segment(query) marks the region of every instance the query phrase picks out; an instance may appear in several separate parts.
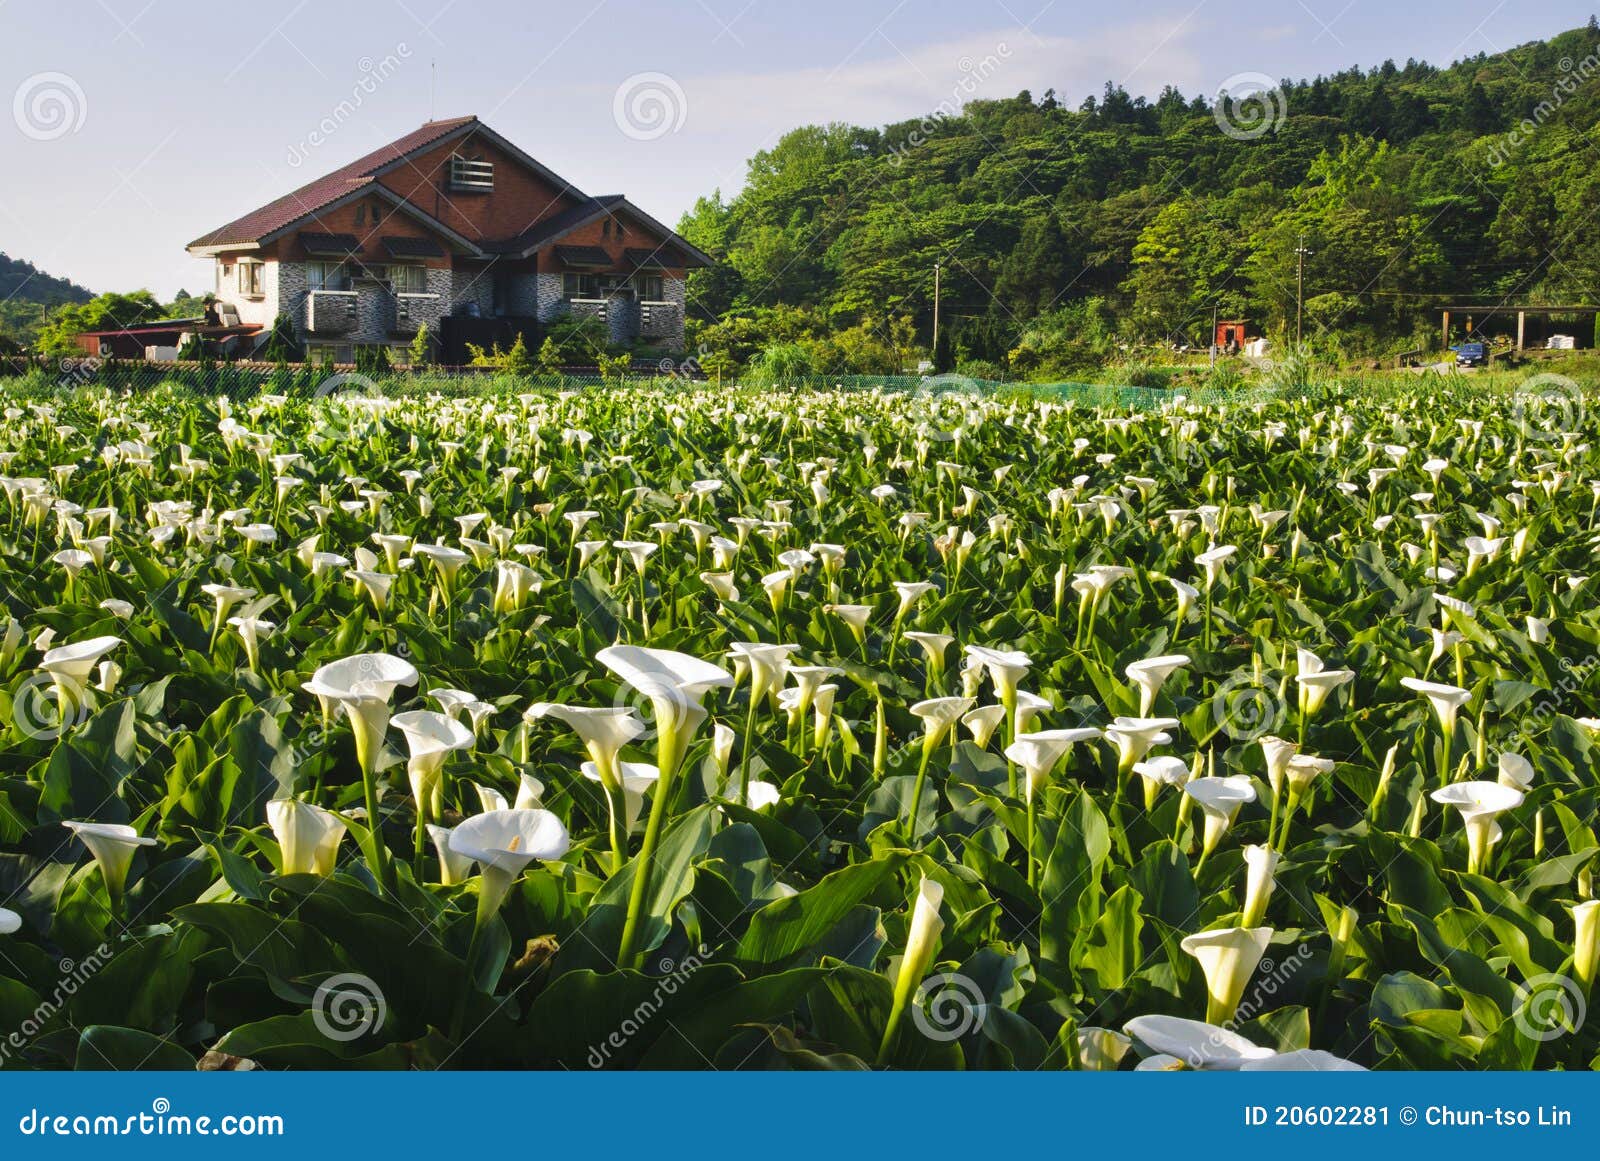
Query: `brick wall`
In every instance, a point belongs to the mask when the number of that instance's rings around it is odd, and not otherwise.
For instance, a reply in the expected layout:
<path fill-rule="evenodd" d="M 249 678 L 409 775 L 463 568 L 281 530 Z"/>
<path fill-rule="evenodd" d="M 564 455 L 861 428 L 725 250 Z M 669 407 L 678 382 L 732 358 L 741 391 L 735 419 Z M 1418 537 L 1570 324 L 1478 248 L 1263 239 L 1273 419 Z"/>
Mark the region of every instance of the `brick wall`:
<path fill-rule="evenodd" d="M 475 241 L 508 239 L 519 235 L 538 222 L 579 203 L 567 189 L 553 185 L 480 136 L 475 135 L 437 146 L 378 178 L 387 187 L 460 234 Z M 494 188 L 491 193 L 452 191 L 447 188 L 449 160 L 456 153 L 494 163 Z"/>

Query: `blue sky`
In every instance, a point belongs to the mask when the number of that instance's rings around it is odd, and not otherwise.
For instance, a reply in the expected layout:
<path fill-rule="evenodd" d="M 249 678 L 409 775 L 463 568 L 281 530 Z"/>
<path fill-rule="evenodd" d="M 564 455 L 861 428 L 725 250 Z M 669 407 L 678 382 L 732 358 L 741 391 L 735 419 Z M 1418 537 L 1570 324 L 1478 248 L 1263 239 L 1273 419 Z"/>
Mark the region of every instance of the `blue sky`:
<path fill-rule="evenodd" d="M 871 125 L 912 117 L 961 98 L 964 78 L 981 98 L 1052 88 L 1073 105 L 1111 80 L 1152 96 L 1170 82 L 1189 94 L 1213 92 L 1228 76 L 1248 71 L 1295 78 L 1410 56 L 1441 64 L 1482 51 L 1493 52 L 1585 23 L 1592 5 L 1541 0 L 1334 0 L 1071 3 L 1064 0 L 582 0 L 559 3 L 504 0 L 278 0 L 272 5 L 156 0 L 0 0 L 0 96 L 11 96 L 12 117 L 0 124 L 0 249 L 97 289 L 205 289 L 208 268 L 182 251 L 186 241 L 436 116 L 474 113 L 590 193 L 624 192 L 654 215 L 673 222 L 703 192 L 738 189 L 747 157 L 797 125 L 836 119 Z"/>

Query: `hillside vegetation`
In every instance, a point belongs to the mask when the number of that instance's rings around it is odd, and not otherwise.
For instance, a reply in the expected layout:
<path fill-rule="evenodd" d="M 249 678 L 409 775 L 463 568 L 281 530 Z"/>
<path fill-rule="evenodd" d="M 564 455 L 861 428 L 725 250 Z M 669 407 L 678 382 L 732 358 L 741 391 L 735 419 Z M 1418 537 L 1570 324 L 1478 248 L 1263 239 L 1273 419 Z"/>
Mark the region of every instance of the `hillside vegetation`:
<path fill-rule="evenodd" d="M 1044 378 L 1073 375 L 1141 348 L 1206 342 L 1213 313 L 1250 319 L 1255 332 L 1281 336 L 1294 325 L 1297 246 L 1305 239 L 1305 333 L 1316 352 L 1339 357 L 1388 353 L 1437 342 L 1437 308 L 1452 300 L 1592 301 L 1600 267 L 1600 141 L 1600 30 L 1591 25 L 1497 55 L 1479 55 L 1443 68 L 1412 60 L 1283 84 L 1272 108 L 1225 108 L 1236 121 L 1261 112 L 1275 127 L 1249 141 L 1224 133 L 1210 101 L 1168 89 L 1153 103 L 1108 84 L 1103 95 L 1068 109 L 1051 93 L 971 101 L 959 115 L 873 128 L 836 124 L 798 128 L 750 161 L 746 187 L 733 199 L 704 197 L 680 225 L 686 236 L 726 259 L 726 266 L 694 275 L 691 298 L 704 320 L 696 336 L 705 358 L 745 362 L 772 345 L 803 350 L 819 372 L 888 370 L 930 342 L 934 264 L 942 264 L 946 350 L 940 364 Z M 984 90 L 1004 82 L 1003 65 Z"/>

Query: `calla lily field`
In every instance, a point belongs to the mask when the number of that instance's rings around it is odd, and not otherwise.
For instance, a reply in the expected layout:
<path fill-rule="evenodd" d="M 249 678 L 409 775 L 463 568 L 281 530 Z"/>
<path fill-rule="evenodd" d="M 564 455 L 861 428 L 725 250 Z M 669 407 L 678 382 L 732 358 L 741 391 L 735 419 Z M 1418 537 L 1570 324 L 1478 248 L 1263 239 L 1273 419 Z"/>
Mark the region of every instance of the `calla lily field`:
<path fill-rule="evenodd" d="M 1590 1018 L 1600 945 L 1594 875 L 1600 734 L 1600 464 L 1586 390 L 1565 381 L 1513 390 L 1433 377 L 1384 391 L 1316 388 L 1115 403 L 1065 395 L 637 386 L 206 397 L 183 389 L 0 392 L 0 1066 L 11 1069 L 1591 1069 L 1600 1064 L 1600 1020 Z"/>

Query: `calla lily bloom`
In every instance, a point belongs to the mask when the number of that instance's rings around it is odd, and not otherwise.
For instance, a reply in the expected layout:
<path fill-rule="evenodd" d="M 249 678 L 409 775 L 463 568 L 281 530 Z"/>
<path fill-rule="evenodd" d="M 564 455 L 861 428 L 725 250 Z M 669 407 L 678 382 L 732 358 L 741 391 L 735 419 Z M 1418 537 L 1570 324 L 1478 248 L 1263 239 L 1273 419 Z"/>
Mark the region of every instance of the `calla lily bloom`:
<path fill-rule="evenodd" d="M 619 755 L 624 745 L 647 732 L 647 724 L 628 707 L 579 707 L 540 702 L 531 705 L 523 716 L 525 722 L 532 722 L 548 716 L 562 721 L 578 734 L 606 791 L 614 824 L 610 834 L 614 871 L 620 869 L 626 859 L 626 831 L 620 824 L 626 812 L 620 799 L 624 792 Z"/>
<path fill-rule="evenodd" d="M 22 917 L 17 913 L 5 908 L 0 908 L 0 935 L 8 935 L 13 934 L 19 930 L 22 924 Z"/>
<path fill-rule="evenodd" d="M 917 824 L 918 811 L 928 768 L 933 754 L 963 715 L 973 707 L 973 699 L 964 697 L 940 697 L 921 701 L 910 706 L 910 712 L 924 722 L 921 756 L 910 805 L 908 822 L 914 829 Z"/>
<path fill-rule="evenodd" d="M 595 657 L 623 682 L 651 700 L 657 732 L 657 761 L 660 777 L 643 838 L 620 943 L 618 963 L 632 965 L 635 952 L 634 943 L 651 874 L 653 858 L 673 788 L 673 780 L 696 730 L 707 716 L 702 699 L 711 688 L 732 686 L 734 678 L 722 668 L 685 653 L 619 644 L 602 650 Z"/>
<path fill-rule="evenodd" d="M 532 860 L 553 861 L 561 859 L 570 847 L 570 837 L 560 819 L 546 810 L 491 810 L 466 819 L 452 830 L 449 840 L 450 850 L 456 855 L 476 861 L 481 866 L 477 925 L 479 930 L 497 913 L 513 882 Z"/>
<path fill-rule="evenodd" d="M 372 772 L 389 722 L 390 700 L 396 687 L 415 685 L 418 679 L 416 668 L 403 659 L 382 653 L 362 653 L 333 662 L 318 668 L 304 688 L 341 706 L 350 720 L 355 737 L 358 759 L 364 772 Z"/>
<path fill-rule="evenodd" d="M 1356 675 L 1351 669 L 1327 669 L 1316 655 L 1304 650 L 1299 650 L 1300 663 L 1296 678 L 1298 690 L 1299 711 L 1303 719 L 1309 719 L 1319 711 L 1333 690 L 1352 681 Z"/>
<path fill-rule="evenodd" d="M 1124 1025 L 1124 1031 L 1137 1042 L 1154 1053 L 1174 1058 L 1191 1069 L 1225 1071 L 1238 1070 L 1248 1062 L 1265 1059 L 1275 1055 L 1272 1050 L 1257 1045 L 1228 1028 L 1168 1015 L 1149 1015 L 1134 1018 Z"/>
<path fill-rule="evenodd" d="M 1161 788 L 1165 786 L 1183 787 L 1189 777 L 1189 766 L 1180 758 L 1168 755 L 1150 758 L 1134 763 L 1132 770 L 1140 775 L 1143 783 L 1145 807 L 1147 812 L 1153 809 Z"/>
<path fill-rule="evenodd" d="M 1468 873 L 1479 873 L 1493 844 L 1501 837 L 1501 829 L 1496 821 L 1496 816 L 1521 804 L 1525 797 L 1520 790 L 1487 781 L 1467 781 L 1448 785 L 1435 790 L 1430 795 L 1433 801 L 1456 808 L 1461 816 L 1468 837 Z"/>
<path fill-rule="evenodd" d="M 966 656 L 981 665 L 995 688 L 997 699 L 1004 705 L 1009 706 L 1013 702 L 1021 680 L 1026 676 L 1032 664 L 1028 655 L 1019 651 L 1002 650 L 969 644 L 965 650 Z"/>
<path fill-rule="evenodd" d="M 114 912 L 120 912 L 127 876 L 135 853 L 139 847 L 155 845 L 155 839 L 141 836 L 130 826 L 123 824 L 71 821 L 64 821 L 62 825 L 73 832 L 85 845 L 98 865 Z"/>
<path fill-rule="evenodd" d="M 260 655 L 260 639 L 271 632 L 276 627 L 274 622 L 256 617 L 233 617 L 228 619 L 228 624 L 238 632 L 246 653 L 247 666 L 253 673 L 259 669 Z"/>
<path fill-rule="evenodd" d="M 1406 677 L 1401 680 L 1402 686 L 1427 698 L 1435 712 L 1444 731 L 1448 734 L 1453 730 L 1458 710 L 1471 696 L 1470 691 L 1457 686 Z"/>
<path fill-rule="evenodd" d="M 1312 1049 L 1300 1049 L 1287 1052 L 1276 1053 L 1260 1058 L 1246 1061 L 1239 1066 L 1240 1071 L 1270 1072 L 1275 1071 L 1291 1072 L 1296 1071 L 1324 1073 L 1333 1072 L 1367 1071 L 1365 1067 L 1327 1051 Z"/>
<path fill-rule="evenodd" d="M 1132 1044 L 1131 1037 L 1114 1030 L 1100 1027 L 1087 1026 L 1078 1029 L 1075 1038 L 1079 1065 L 1082 1069 L 1096 1071 L 1116 1071 Z"/>
<path fill-rule="evenodd" d="M 524 606 L 529 595 L 539 590 L 539 576 L 532 568 L 518 562 L 501 560 L 497 562 L 497 581 L 492 603 L 493 612 L 503 615 L 516 612 Z"/>
<path fill-rule="evenodd" d="M 39 667 L 51 675 L 56 690 L 59 718 L 63 727 L 74 722 L 87 707 L 87 690 L 93 670 L 104 655 L 122 644 L 122 639 L 114 636 L 103 636 L 48 649 L 44 654 Z"/>
<path fill-rule="evenodd" d="M 1439 776 L 1442 783 L 1449 780 L 1450 774 L 1450 753 L 1458 711 L 1471 697 L 1470 691 L 1461 687 L 1409 677 L 1401 678 L 1401 686 L 1427 698 L 1439 721 L 1443 736 Z"/>
<path fill-rule="evenodd" d="M 1214 1024 L 1223 1024 L 1233 1018 L 1250 978 L 1263 956 L 1272 934 L 1272 929 L 1264 927 L 1233 927 L 1190 935 L 1181 941 L 1180 947 L 1199 962 L 1205 977 L 1208 996 L 1207 1021 Z"/>
<path fill-rule="evenodd" d="M 1243 848 L 1242 853 L 1247 869 L 1245 896 L 1240 917 L 1240 926 L 1246 928 L 1257 927 L 1264 918 L 1268 903 L 1275 887 L 1275 872 L 1282 856 L 1267 845 L 1248 845 Z"/>
<path fill-rule="evenodd" d="M 1212 547 L 1196 556 L 1195 560 L 1204 570 L 1207 591 L 1220 580 L 1224 579 L 1226 562 L 1237 552 L 1237 547 L 1232 545 L 1221 545 Z"/>
<path fill-rule="evenodd" d="M 741 661 L 748 666 L 751 682 L 750 702 L 752 707 L 765 699 L 770 699 L 782 685 L 788 668 L 789 657 L 796 646 L 746 642 L 735 642 L 728 646 L 736 661 Z"/>
<path fill-rule="evenodd" d="M 1531 789 L 1535 776 L 1535 767 L 1527 758 L 1511 752 L 1502 752 L 1497 760 L 1498 780 L 1501 785 L 1523 792 Z"/>
<path fill-rule="evenodd" d="M 279 844 L 281 857 L 281 873 L 285 875 L 302 874 L 331 875 L 336 867 L 338 848 L 347 828 L 345 820 L 334 812 L 315 805 L 288 798 L 280 798 L 268 802 L 266 808 L 269 826 Z"/>
<path fill-rule="evenodd" d="M 925 754 L 929 753 L 940 745 L 956 722 L 973 707 L 973 699 L 965 697 L 938 697 L 917 702 L 910 707 L 910 712 L 924 722 L 923 749 Z"/>
<path fill-rule="evenodd" d="M 1574 926 L 1573 974 L 1586 991 L 1593 989 L 1600 960 L 1600 900 L 1587 900 L 1572 907 Z"/>
<path fill-rule="evenodd" d="M 892 1048 L 900 1022 L 913 995 L 934 962 L 944 924 L 940 912 L 944 891 L 941 884 L 924 876 L 920 881 L 913 905 L 905 950 L 900 959 L 895 981 L 891 1011 L 880 1046 L 879 1063 L 883 1063 Z"/>
<path fill-rule="evenodd" d="M 619 775 L 623 796 L 623 817 L 617 821 L 622 832 L 627 835 L 635 831 L 643 806 L 645 795 L 655 787 L 659 780 L 659 769 L 653 764 L 623 761 L 619 766 Z M 581 770 L 584 777 L 597 782 L 602 781 L 600 770 L 593 761 L 582 763 Z M 607 795 L 608 810 L 613 808 L 613 798 Z"/>
<path fill-rule="evenodd" d="M 1268 735 L 1261 738 L 1258 743 L 1262 749 L 1269 785 L 1275 797 L 1281 794 L 1284 780 L 1289 763 L 1300 750 L 1300 745 L 1272 735 Z"/>
<path fill-rule="evenodd" d="M 453 829 L 435 824 L 428 824 L 427 831 L 439 862 L 441 886 L 451 886 L 464 882 L 471 876 L 474 863 L 472 858 L 456 852 L 449 844 Z"/>
<path fill-rule="evenodd" d="M 1025 776 L 1025 796 L 1031 801 L 1037 790 L 1047 782 L 1051 773 L 1077 742 L 1101 738 L 1101 731 L 1093 728 L 1077 728 L 1040 731 L 1021 735 L 1005 749 L 1006 756 L 1023 769 Z"/>
<path fill-rule="evenodd" d="M 1165 732 L 1180 726 L 1178 719 L 1165 717 L 1155 718 L 1134 718 L 1119 716 L 1104 730 L 1104 736 L 1116 746 L 1119 757 L 1118 774 L 1124 776 L 1133 769 L 1134 764 L 1143 759 L 1151 748 L 1171 739 Z"/>
<path fill-rule="evenodd" d="M 445 714 L 427 710 L 417 710 L 394 715 L 389 723 L 402 732 L 408 744 L 409 757 L 407 770 L 417 811 L 419 847 L 426 822 L 439 818 L 443 810 L 443 782 L 441 777 L 444 760 L 451 751 L 469 748 L 475 739 L 470 729 Z"/>
<path fill-rule="evenodd" d="M 664 781 L 669 781 L 678 768 L 695 732 L 707 716 L 703 703 L 704 695 L 713 688 L 733 686 L 733 676 L 720 667 L 685 653 L 627 645 L 616 645 L 601 650 L 595 657 L 621 681 L 651 700 L 658 734 L 658 761 Z"/>
<path fill-rule="evenodd" d="M 1205 817 L 1201 861 L 1214 851 L 1223 835 L 1230 829 L 1242 805 L 1256 800 L 1256 790 L 1248 778 L 1242 775 L 1191 779 L 1184 787 L 1184 792 L 1201 806 Z"/>
<path fill-rule="evenodd" d="M 981 749 L 986 749 L 995 731 L 1006 716 L 1005 706 L 993 704 L 978 707 L 963 715 L 961 721 L 968 729 L 972 736 L 973 742 Z"/>
<path fill-rule="evenodd" d="M 358 762 L 362 771 L 368 820 L 374 831 L 374 874 L 383 881 L 384 847 L 377 837 L 381 828 L 376 781 L 376 766 L 390 718 L 390 701 L 396 687 L 416 685 L 418 677 L 415 667 L 403 659 L 382 653 L 362 653 L 333 662 L 318 668 L 304 688 L 322 700 L 340 705 L 351 725 Z"/>
<path fill-rule="evenodd" d="M 864 644 L 865 630 L 874 610 L 871 606 L 847 604 L 831 604 L 824 606 L 824 611 L 831 613 L 844 621 L 858 644 Z"/>
<path fill-rule="evenodd" d="M 1154 707 L 1155 700 L 1165 682 L 1171 674 L 1191 663 L 1191 657 L 1181 654 L 1154 657 L 1131 663 L 1124 670 L 1130 681 L 1140 689 L 1140 717 L 1149 717 Z"/>

